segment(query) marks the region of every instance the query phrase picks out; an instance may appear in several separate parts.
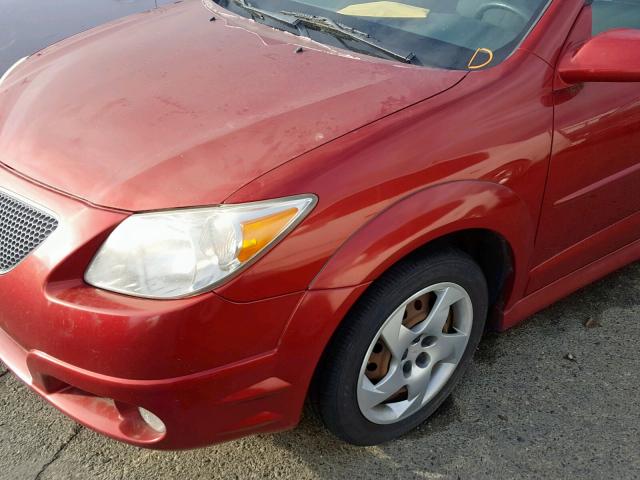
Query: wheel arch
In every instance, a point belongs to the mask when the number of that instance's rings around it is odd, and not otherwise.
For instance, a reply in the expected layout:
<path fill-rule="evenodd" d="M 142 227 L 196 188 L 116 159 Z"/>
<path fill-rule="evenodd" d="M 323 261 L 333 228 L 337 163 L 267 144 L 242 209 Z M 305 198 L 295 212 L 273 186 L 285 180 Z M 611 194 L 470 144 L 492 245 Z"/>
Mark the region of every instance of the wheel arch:
<path fill-rule="evenodd" d="M 401 200 L 377 215 L 351 236 L 328 261 L 310 285 L 310 290 L 340 288 L 373 282 L 399 261 L 410 255 L 419 255 L 440 245 L 455 246 L 472 256 L 480 265 L 487 278 L 493 303 L 498 302 L 501 308 L 519 299 L 523 294 L 528 276 L 528 267 L 535 236 L 535 223 L 526 204 L 508 187 L 487 181 L 455 181 L 427 188 Z"/>

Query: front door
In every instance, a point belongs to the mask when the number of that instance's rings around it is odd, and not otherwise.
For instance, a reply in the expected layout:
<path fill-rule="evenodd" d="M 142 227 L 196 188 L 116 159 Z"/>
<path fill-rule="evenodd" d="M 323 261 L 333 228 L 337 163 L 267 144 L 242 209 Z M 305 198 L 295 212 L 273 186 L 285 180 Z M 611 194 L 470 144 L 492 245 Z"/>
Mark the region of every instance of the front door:
<path fill-rule="evenodd" d="M 567 88 L 563 84 L 555 92 L 555 122 L 553 146 L 549 174 L 536 245 L 535 260 L 528 291 L 532 292 L 640 238 L 640 83 L 585 83 Z M 589 36 L 614 28 L 640 28 L 640 0 L 596 0 L 583 11 L 568 41 L 572 43 L 588 40 Z"/>

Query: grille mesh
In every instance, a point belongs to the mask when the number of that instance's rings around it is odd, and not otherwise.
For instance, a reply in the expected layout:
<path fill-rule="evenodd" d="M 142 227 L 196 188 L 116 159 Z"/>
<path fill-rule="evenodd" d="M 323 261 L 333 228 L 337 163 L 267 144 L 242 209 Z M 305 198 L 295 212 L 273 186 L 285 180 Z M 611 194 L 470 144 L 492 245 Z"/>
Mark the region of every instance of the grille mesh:
<path fill-rule="evenodd" d="M 0 273 L 6 273 L 13 268 L 37 247 L 56 229 L 58 224 L 57 220 L 48 214 L 20 200 L 0 191 Z"/>

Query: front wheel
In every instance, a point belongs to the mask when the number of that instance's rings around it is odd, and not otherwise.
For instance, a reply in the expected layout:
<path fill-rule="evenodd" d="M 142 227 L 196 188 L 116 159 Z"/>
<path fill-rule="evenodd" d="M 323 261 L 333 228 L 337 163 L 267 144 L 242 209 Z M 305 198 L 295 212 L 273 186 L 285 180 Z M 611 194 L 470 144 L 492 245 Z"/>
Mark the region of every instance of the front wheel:
<path fill-rule="evenodd" d="M 456 250 L 447 250 L 424 258 L 403 260 L 374 283 L 348 315 L 330 343 L 317 372 L 312 398 L 324 423 L 337 436 L 355 445 L 374 445 L 397 437 L 413 429 L 429 417 L 449 395 L 466 368 L 481 338 L 486 320 L 488 297 L 486 281 L 480 268 L 468 255 Z"/>

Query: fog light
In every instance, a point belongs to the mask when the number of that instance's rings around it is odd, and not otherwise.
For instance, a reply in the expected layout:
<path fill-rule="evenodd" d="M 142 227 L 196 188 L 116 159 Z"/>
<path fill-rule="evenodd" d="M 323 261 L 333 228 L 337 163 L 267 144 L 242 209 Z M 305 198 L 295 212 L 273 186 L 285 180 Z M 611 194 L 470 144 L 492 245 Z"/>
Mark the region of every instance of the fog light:
<path fill-rule="evenodd" d="M 141 416 L 147 425 L 155 431 L 159 433 L 163 433 L 167 430 L 161 419 L 151 412 L 141 407 L 138 408 L 138 409 Z"/>

